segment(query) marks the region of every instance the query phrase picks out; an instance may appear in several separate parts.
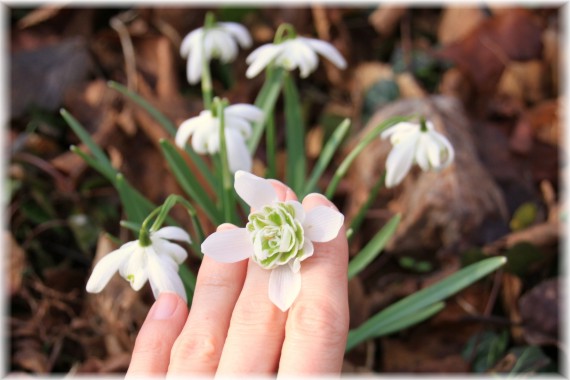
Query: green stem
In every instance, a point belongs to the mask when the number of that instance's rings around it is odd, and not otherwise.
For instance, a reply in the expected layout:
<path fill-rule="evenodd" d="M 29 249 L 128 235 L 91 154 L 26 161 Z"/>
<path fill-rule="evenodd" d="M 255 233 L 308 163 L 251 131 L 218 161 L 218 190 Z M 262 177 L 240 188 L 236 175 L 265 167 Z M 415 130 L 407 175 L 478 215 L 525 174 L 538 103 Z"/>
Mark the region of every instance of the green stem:
<path fill-rule="evenodd" d="M 347 237 L 350 241 L 354 235 L 360 227 L 365 217 L 366 213 L 376 198 L 380 190 L 383 186 L 385 182 L 386 171 L 384 170 L 380 178 L 375 184 L 371 190 L 365 203 L 362 205 L 357 214 L 351 222 L 349 229 L 347 231 Z"/>
<path fill-rule="evenodd" d="M 235 200 L 233 196 L 233 187 L 231 175 L 229 168 L 226 143 L 225 128 L 225 120 L 224 109 L 226 105 L 226 101 L 217 101 L 216 107 L 219 120 L 220 120 L 220 146 L 219 155 L 221 163 L 222 181 L 222 205 L 225 221 L 237 222 L 237 218 L 235 212 Z"/>
<path fill-rule="evenodd" d="M 278 28 L 275 34 L 274 40 L 274 44 L 278 44 L 280 43 L 285 39 L 292 39 L 297 37 L 297 34 L 295 29 L 292 24 L 286 23 L 282 23 Z M 285 37 L 285 33 L 287 33 L 286 35 Z"/>
<path fill-rule="evenodd" d="M 276 151 L 277 147 L 274 115 L 272 114 L 267 116 L 266 135 L 266 153 L 267 165 L 266 178 L 276 178 L 276 161 L 277 163 Z"/>

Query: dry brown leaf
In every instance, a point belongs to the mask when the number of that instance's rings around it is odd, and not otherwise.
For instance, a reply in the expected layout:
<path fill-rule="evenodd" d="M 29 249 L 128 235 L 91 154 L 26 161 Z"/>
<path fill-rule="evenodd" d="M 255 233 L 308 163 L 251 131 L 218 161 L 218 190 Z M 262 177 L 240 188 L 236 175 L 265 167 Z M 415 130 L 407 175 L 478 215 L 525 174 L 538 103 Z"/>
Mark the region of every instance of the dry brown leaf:
<path fill-rule="evenodd" d="M 502 291 L 501 295 L 503 307 L 507 314 L 511 323 L 513 324 L 510 329 L 512 338 L 518 344 L 522 344 L 523 331 L 519 324 L 523 321 L 519 310 L 518 303 L 522 290 L 522 282 L 520 278 L 515 275 L 507 273 L 503 273 L 502 282 Z"/>
<path fill-rule="evenodd" d="M 558 99 L 553 99 L 551 100 L 545 100 L 527 111 L 524 116 L 528 121 L 534 132 L 535 138 L 543 142 L 557 146 L 562 146 L 561 107 L 561 101 Z"/>
<path fill-rule="evenodd" d="M 519 301 L 519 306 L 524 328 L 524 337 L 527 343 L 534 345 L 549 344 L 556 343 L 559 339 L 560 330 L 559 328 L 560 302 L 565 299 L 563 281 L 558 278 L 554 278 L 542 282 L 524 294 Z"/>
<path fill-rule="evenodd" d="M 400 20 L 405 14 L 408 8 L 395 5 L 387 5 L 385 4 L 378 7 L 369 17 L 369 22 L 374 28 L 378 33 L 384 36 L 388 36 L 392 34 L 396 29 Z"/>
<path fill-rule="evenodd" d="M 22 29 L 30 27 L 38 24 L 50 19 L 59 14 L 62 9 L 66 6 L 63 4 L 50 4 L 48 5 L 44 5 L 33 10 L 27 14 L 18 21 L 18 27 Z"/>
<path fill-rule="evenodd" d="M 439 85 L 439 93 L 442 95 L 458 98 L 463 104 L 467 104 L 470 99 L 472 90 L 469 81 L 463 72 L 454 66 L 445 72 Z"/>
<path fill-rule="evenodd" d="M 457 5 L 450 5 L 445 8 L 438 29 L 438 39 L 439 43 L 444 45 L 462 39 L 481 23 L 486 18 L 480 7 L 473 7 Z"/>
<path fill-rule="evenodd" d="M 401 97 L 404 98 L 421 98 L 427 96 L 426 91 L 421 87 L 412 74 L 408 72 L 405 72 L 396 76 L 396 81 L 398 85 Z"/>
<path fill-rule="evenodd" d="M 390 117 L 405 115 L 422 115 L 434 123 L 436 129 L 448 137 L 455 149 L 456 155 L 453 165 L 440 172 L 423 172 L 416 167 L 407 175 L 402 184 L 393 190 L 381 193 L 379 199 L 392 199 L 387 208 L 393 213 L 402 212 L 403 216 L 401 223 L 388 248 L 400 251 L 448 248 L 466 241 L 469 237 L 487 217 L 496 216 L 506 217 L 506 208 L 500 191 L 480 162 L 474 145 L 470 123 L 463 109 L 457 100 L 447 97 L 433 96 L 425 99 L 412 99 L 399 101 L 383 108 L 374 115 L 363 131 L 359 133 L 347 149 L 351 149 L 361 136 Z M 391 148 L 391 143 L 377 138 L 355 160 L 347 177 L 347 181 L 353 185 L 348 195 L 346 215 L 349 221 L 366 200 L 371 189 L 384 169 L 384 163 Z M 369 219 L 365 225 L 372 231 L 378 231 L 386 221 Z"/>
<path fill-rule="evenodd" d="M 440 57 L 452 60 L 471 80 L 474 87 L 480 92 L 489 92 L 494 90 L 502 74 L 505 67 L 511 61 L 524 61 L 541 58 L 542 48 L 542 31 L 540 27 L 535 21 L 530 11 L 523 9 L 517 9 L 496 16 L 481 23 L 465 37 L 447 45 L 439 53 Z"/>
<path fill-rule="evenodd" d="M 502 75 L 497 90 L 497 94 L 510 97 L 515 99 L 522 103 L 535 103 L 545 99 L 545 89 L 546 69 L 542 60 L 533 60 L 528 62 L 513 62 L 509 63 Z"/>
<path fill-rule="evenodd" d="M 26 256 L 24 251 L 16 241 L 11 233 L 7 231 L 4 231 L 4 242 L 7 242 L 9 249 L 9 276 L 5 277 L 5 281 L 7 280 L 6 288 L 10 291 L 8 293 L 11 297 L 18 292 L 22 285 L 22 278 L 26 263 Z"/>

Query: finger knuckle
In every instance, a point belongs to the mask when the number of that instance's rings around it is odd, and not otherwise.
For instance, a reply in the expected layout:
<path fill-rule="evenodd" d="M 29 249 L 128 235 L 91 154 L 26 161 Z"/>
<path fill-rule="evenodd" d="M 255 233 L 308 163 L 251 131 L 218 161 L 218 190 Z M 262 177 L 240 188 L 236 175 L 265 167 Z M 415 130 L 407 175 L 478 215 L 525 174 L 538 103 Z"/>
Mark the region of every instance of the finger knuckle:
<path fill-rule="evenodd" d="M 276 334 L 281 330 L 276 327 L 281 326 L 281 323 L 284 319 L 283 313 L 279 310 L 270 302 L 256 302 L 252 300 L 241 300 L 236 306 L 233 312 L 231 322 L 231 327 L 233 331 L 240 332 L 245 334 L 250 333 L 256 333 L 266 335 L 272 335 Z"/>
<path fill-rule="evenodd" d="M 178 337 L 174 344 L 171 355 L 171 363 L 188 361 L 190 359 L 195 362 L 206 363 L 217 362 L 221 351 L 222 343 L 221 339 L 212 334 L 203 331 L 201 332 L 190 332 L 184 333 Z"/>
<path fill-rule="evenodd" d="M 299 335 L 299 336 L 317 338 L 325 340 L 330 340 L 332 344 L 337 340 L 345 339 L 349 326 L 348 305 L 323 298 L 316 300 L 299 300 L 295 303 L 290 311 L 288 319 L 288 329 Z"/>

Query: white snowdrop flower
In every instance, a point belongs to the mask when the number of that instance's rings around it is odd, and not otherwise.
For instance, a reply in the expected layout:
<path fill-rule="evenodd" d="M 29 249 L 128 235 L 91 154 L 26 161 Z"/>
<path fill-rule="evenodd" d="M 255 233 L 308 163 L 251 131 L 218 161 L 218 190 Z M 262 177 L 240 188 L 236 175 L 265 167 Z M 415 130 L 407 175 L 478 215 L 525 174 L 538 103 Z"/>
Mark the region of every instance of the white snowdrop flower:
<path fill-rule="evenodd" d="M 161 292 L 174 292 L 186 301 L 187 299 L 183 283 L 178 273 L 179 266 L 187 257 L 187 252 L 180 246 L 169 241 L 174 240 L 190 243 L 190 237 L 185 231 L 177 227 L 164 227 L 155 232 L 150 232 L 150 245 L 144 247 L 139 240 L 132 241 L 123 245 L 118 249 L 104 256 L 95 266 L 86 286 L 86 290 L 91 293 L 98 293 L 103 289 L 117 271 L 124 278 L 129 281 L 132 288 L 136 291 L 140 290 L 148 280 L 156 299 Z"/>
<path fill-rule="evenodd" d="M 402 122 L 397 124 L 382 132 L 381 137 L 383 140 L 389 138 L 393 146 L 386 161 L 386 176 L 385 183 L 388 188 L 393 187 L 399 184 L 410 170 L 414 162 L 418 164 L 423 171 L 427 171 L 431 169 L 440 170 L 451 164 L 454 158 L 454 149 L 446 137 L 440 133 L 434 130 L 433 122 L 427 121 L 422 123 Z"/>
<path fill-rule="evenodd" d="M 305 78 L 318 67 L 318 54 L 322 55 L 342 70 L 347 65 L 345 60 L 335 47 L 328 42 L 316 39 L 303 37 L 295 37 L 283 41 L 279 43 L 273 43 L 262 45 L 251 53 L 246 59 L 246 63 L 250 65 L 246 72 L 246 77 L 251 78 L 257 75 L 272 62 L 276 65 L 284 68 L 290 71 L 299 68 L 301 77 Z"/>
<path fill-rule="evenodd" d="M 215 58 L 220 59 L 221 62 L 226 63 L 232 62 L 237 56 L 238 52 L 238 45 L 244 48 L 249 48 L 252 44 L 252 39 L 248 31 L 243 25 L 232 22 L 214 22 L 211 26 L 201 27 L 189 33 L 183 40 L 180 47 L 180 53 L 182 57 L 187 57 L 187 78 L 190 84 L 195 84 L 199 82 L 202 74 L 202 59 L 204 54 L 207 62 Z"/>
<path fill-rule="evenodd" d="M 251 123 L 263 120 L 264 115 L 262 110 L 255 106 L 247 104 L 236 104 L 228 106 L 224 110 L 224 126 L 229 167 L 230 171 L 234 173 L 239 170 L 251 171 L 252 163 L 252 158 L 249 152 L 246 142 L 251 135 L 252 129 Z M 204 110 L 197 116 L 184 121 L 180 126 L 175 137 L 175 144 L 182 148 L 190 137 L 192 137 L 191 146 L 198 154 L 214 154 L 219 152 L 220 132 L 220 119 L 208 110 Z"/>
<path fill-rule="evenodd" d="M 280 202 L 275 190 L 269 181 L 246 172 L 238 171 L 235 175 L 234 187 L 239 196 L 254 210 L 249 214 L 247 227 L 215 232 L 204 241 L 201 247 L 203 253 L 218 261 L 228 263 L 236 262 L 250 257 L 260 266 L 271 271 L 269 282 L 269 299 L 283 311 L 287 311 L 301 291 L 301 262 L 310 257 L 314 251 L 313 242 L 326 242 L 336 238 L 345 218 L 340 212 L 325 206 L 317 206 L 306 213 L 299 201 Z"/>

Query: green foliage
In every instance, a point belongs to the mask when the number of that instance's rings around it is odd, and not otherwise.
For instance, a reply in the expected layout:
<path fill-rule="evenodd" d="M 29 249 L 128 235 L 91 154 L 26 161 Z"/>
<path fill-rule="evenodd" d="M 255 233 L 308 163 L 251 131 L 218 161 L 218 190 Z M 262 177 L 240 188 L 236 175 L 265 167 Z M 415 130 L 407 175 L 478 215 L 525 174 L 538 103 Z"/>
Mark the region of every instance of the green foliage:
<path fill-rule="evenodd" d="M 374 338 L 378 336 L 378 331 L 385 331 L 386 327 L 391 325 L 404 318 L 409 318 L 416 313 L 423 311 L 428 308 L 465 288 L 505 264 L 507 260 L 503 257 L 493 257 L 471 265 L 451 275 L 437 283 L 412 294 L 381 311 L 362 324 L 362 325 L 350 331 L 348 337 L 346 350 L 349 351 L 358 344 L 368 339 Z"/>
<path fill-rule="evenodd" d="M 502 358 L 508 346 L 509 338 L 508 330 L 503 330 L 500 334 L 490 331 L 485 331 L 479 334 L 472 336 L 467 343 L 462 355 L 465 360 L 472 362 L 472 370 L 477 373 L 483 373 L 485 372 L 496 364 L 498 360 Z"/>
<path fill-rule="evenodd" d="M 510 222 L 510 228 L 514 231 L 519 231 L 524 229 L 528 227 L 533 224 L 536 219 L 538 211 L 538 208 L 536 204 L 531 202 L 527 202 L 518 207 L 513 216 Z"/>

